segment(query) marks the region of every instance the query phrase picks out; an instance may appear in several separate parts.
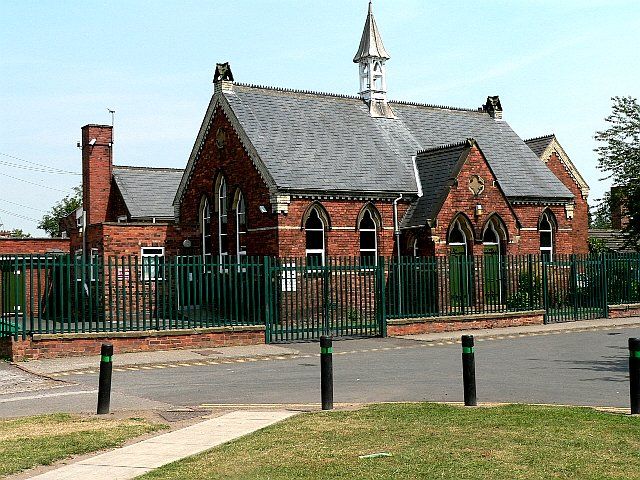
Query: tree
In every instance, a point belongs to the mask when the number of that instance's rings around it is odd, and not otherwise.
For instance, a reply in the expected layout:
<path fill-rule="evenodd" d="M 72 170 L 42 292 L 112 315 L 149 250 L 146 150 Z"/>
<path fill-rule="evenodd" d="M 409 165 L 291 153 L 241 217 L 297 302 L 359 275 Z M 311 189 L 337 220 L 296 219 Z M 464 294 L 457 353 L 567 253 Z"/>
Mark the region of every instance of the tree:
<path fill-rule="evenodd" d="M 631 244 L 640 245 L 640 105 L 637 99 L 630 97 L 616 97 L 612 98 L 612 113 L 604 120 L 610 124 L 608 129 L 596 132 L 595 139 L 602 144 L 594 149 L 598 156 L 598 168 L 607 174 L 605 178 L 612 179 L 614 185 L 619 186 L 615 199 L 610 195 L 605 197 L 604 202 L 610 209 L 615 202 L 622 202 L 629 214 L 629 223 L 625 230 L 629 237 Z"/>
<path fill-rule="evenodd" d="M 44 230 L 52 237 L 60 236 L 60 221 L 78 208 L 82 206 L 82 186 L 78 186 L 73 188 L 73 194 L 66 196 L 55 204 L 48 213 L 43 216 L 37 228 Z"/>
<path fill-rule="evenodd" d="M 31 234 L 25 232 L 21 229 L 15 229 L 10 232 L 10 238 L 19 238 L 17 239 L 24 238 L 30 238 Z"/>

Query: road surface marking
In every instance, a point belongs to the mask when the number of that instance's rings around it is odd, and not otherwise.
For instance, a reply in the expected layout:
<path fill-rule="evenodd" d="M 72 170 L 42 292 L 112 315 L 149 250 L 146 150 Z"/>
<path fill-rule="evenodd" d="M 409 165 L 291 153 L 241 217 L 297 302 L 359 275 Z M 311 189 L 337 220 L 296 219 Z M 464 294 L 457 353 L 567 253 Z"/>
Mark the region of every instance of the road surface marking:
<path fill-rule="evenodd" d="M 42 394 L 27 396 L 15 397 L 7 399 L 0 399 L 0 403 L 6 403 L 18 401 L 33 400 L 46 398 L 57 397 L 71 396 L 78 395 L 91 394 L 95 394 L 99 391 L 95 390 L 81 390 L 83 391 L 63 392 L 58 392 L 54 393 Z"/>

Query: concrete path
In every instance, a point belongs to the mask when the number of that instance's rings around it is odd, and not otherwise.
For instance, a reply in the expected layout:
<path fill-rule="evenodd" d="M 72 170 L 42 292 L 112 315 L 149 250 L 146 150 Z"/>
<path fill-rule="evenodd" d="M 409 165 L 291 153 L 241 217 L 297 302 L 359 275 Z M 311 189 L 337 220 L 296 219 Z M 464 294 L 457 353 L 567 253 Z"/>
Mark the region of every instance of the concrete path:
<path fill-rule="evenodd" d="M 282 411 L 235 411 L 191 426 L 155 437 L 92 457 L 31 478 L 39 480 L 76 480 L 80 479 L 103 480 L 121 480 L 134 478 L 168 463 L 191 456 L 253 432 L 295 415 L 298 412 Z"/>

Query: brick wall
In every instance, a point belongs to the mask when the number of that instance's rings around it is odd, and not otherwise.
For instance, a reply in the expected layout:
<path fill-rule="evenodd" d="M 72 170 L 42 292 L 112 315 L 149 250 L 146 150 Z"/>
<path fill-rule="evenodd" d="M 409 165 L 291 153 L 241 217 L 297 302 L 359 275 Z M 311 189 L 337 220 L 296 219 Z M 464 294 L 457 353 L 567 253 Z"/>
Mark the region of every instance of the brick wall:
<path fill-rule="evenodd" d="M 567 220 L 564 206 L 560 205 L 520 204 L 515 204 L 514 208 L 522 225 L 520 235 L 519 246 L 513 253 L 519 254 L 540 253 L 540 235 L 538 231 L 538 223 L 543 212 L 547 209 L 552 212 L 557 224 L 557 229 L 554 233 L 554 253 L 561 254 L 569 254 L 573 253 L 573 234 L 571 221 Z"/>
<path fill-rule="evenodd" d="M 544 311 L 531 311 L 506 314 L 493 314 L 473 315 L 449 317 L 434 317 L 426 319 L 394 320 L 389 321 L 387 327 L 387 334 L 390 336 L 396 336 L 427 333 L 434 333 L 465 330 L 510 327 L 510 326 L 541 325 L 544 323 Z"/>
<path fill-rule="evenodd" d="M 48 238 L 39 238 L 11 239 L 4 238 L 0 240 L 0 255 L 13 254 L 44 254 L 52 252 L 60 252 L 69 253 L 70 249 L 70 239 Z"/>
<path fill-rule="evenodd" d="M 587 198 L 583 196 L 582 192 L 576 182 L 571 176 L 561 161 L 557 153 L 553 152 L 547 162 L 548 167 L 575 196 L 574 216 L 572 220 L 568 221 L 572 229 L 571 236 L 571 240 L 573 247 L 571 253 L 580 254 L 584 254 L 589 253 L 588 246 L 588 209 Z"/>
<path fill-rule="evenodd" d="M 326 255 L 331 256 L 360 256 L 360 235 L 357 226 L 359 214 L 365 206 L 370 205 L 378 211 L 382 224 L 377 233 L 378 245 L 378 255 L 385 256 L 395 255 L 394 223 L 393 214 L 393 202 L 388 200 L 370 202 L 359 200 L 323 200 L 319 202 L 326 211 L 330 219 L 331 226 L 326 231 L 325 237 Z M 279 244 L 278 255 L 285 257 L 304 257 L 306 249 L 306 236 L 303 226 L 303 217 L 308 208 L 316 202 L 309 199 L 296 199 L 291 201 L 287 215 L 278 215 L 279 225 Z M 399 203 L 398 208 L 399 219 L 402 218 L 408 207 L 408 203 Z"/>
<path fill-rule="evenodd" d="M 102 343 L 111 343 L 114 347 L 114 355 L 129 352 L 201 348 L 228 346 L 264 344 L 264 326 L 250 326 L 248 327 L 221 327 L 205 329 L 135 332 L 104 334 L 75 334 L 41 335 L 15 340 L 10 337 L 0 338 L 0 355 L 10 358 L 14 361 L 21 361 L 45 358 L 55 358 L 76 356 L 99 355 Z"/>
<path fill-rule="evenodd" d="M 226 116 L 219 109 L 215 114 L 201 153 L 194 168 L 181 205 L 179 224 L 184 237 L 191 240 L 194 253 L 201 253 L 201 232 L 199 222 L 200 207 L 203 196 L 207 196 L 212 206 L 216 204 L 215 182 L 218 173 L 222 173 L 226 180 L 229 203 L 228 214 L 229 253 L 233 255 L 236 250 L 236 228 L 235 211 L 232 207 L 233 200 L 238 189 L 242 191 L 246 205 L 248 234 L 246 238 L 248 255 L 277 255 L 278 247 L 277 216 L 271 212 L 269 190 L 249 156 Z M 212 207 L 212 219 L 211 228 L 214 254 L 218 253 L 218 212 Z M 216 135 L 219 131 L 224 133 L 226 139 L 224 147 L 219 148 L 215 141 Z M 267 207 L 268 213 L 260 213 L 260 205 Z"/>
<path fill-rule="evenodd" d="M 485 225 L 492 214 L 497 214 L 503 221 L 508 232 L 509 243 L 506 248 L 509 255 L 519 248 L 514 243 L 518 234 L 516 218 L 505 196 L 495 182 L 495 177 L 492 173 L 485 158 L 477 147 L 473 146 L 470 151 L 466 161 L 457 177 L 457 184 L 452 187 L 437 217 L 437 226 L 430 232 L 435 241 L 435 255 L 448 255 L 447 239 L 450 226 L 458 213 L 464 213 L 472 225 L 474 237 L 472 244 L 472 251 L 468 254 L 483 255 L 482 237 Z M 469 188 L 469 181 L 473 175 L 479 175 L 484 181 L 484 191 L 476 198 Z M 480 217 L 475 215 L 475 209 L 478 204 L 482 205 L 483 213 Z M 428 248 L 427 244 L 422 248 Z"/>

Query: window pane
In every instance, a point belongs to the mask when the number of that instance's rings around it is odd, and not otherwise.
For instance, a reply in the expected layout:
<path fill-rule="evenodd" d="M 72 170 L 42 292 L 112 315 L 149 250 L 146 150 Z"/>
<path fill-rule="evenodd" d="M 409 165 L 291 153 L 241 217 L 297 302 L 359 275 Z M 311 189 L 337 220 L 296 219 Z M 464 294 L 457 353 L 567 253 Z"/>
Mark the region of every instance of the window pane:
<path fill-rule="evenodd" d="M 324 249 L 324 232 L 315 230 L 306 230 L 306 249 Z"/>
<path fill-rule="evenodd" d="M 540 243 L 541 247 L 545 247 L 548 248 L 552 247 L 552 236 L 551 232 L 541 232 L 540 235 Z"/>
<path fill-rule="evenodd" d="M 490 227 L 488 228 L 487 228 L 484 234 L 483 241 L 483 242 L 488 243 L 498 243 L 498 239 L 496 234 L 494 230 Z"/>
<path fill-rule="evenodd" d="M 367 266 L 371 266 L 375 265 L 376 258 L 375 257 L 375 252 L 371 251 L 362 251 L 360 256 L 361 260 L 361 265 Z"/>
<path fill-rule="evenodd" d="M 366 211 L 360 223 L 359 228 L 362 229 L 375 229 L 375 224 L 373 220 L 369 211 Z"/>
<path fill-rule="evenodd" d="M 318 215 L 317 211 L 314 209 L 311 213 L 305 224 L 305 228 L 308 229 L 322 229 L 324 228 L 323 224 Z"/>
<path fill-rule="evenodd" d="M 375 231 L 360 231 L 360 249 L 376 249 L 376 236 Z"/>
<path fill-rule="evenodd" d="M 309 266 L 313 266 L 322 265 L 322 254 L 320 253 L 307 253 L 307 265 Z"/>
<path fill-rule="evenodd" d="M 552 228 L 551 224 L 549 221 L 548 216 L 549 215 L 545 214 L 542 219 L 540 225 L 540 230 L 551 230 Z"/>
<path fill-rule="evenodd" d="M 225 233 L 225 235 L 220 235 L 220 252 L 223 253 L 227 253 L 228 251 L 228 237 Z"/>
<path fill-rule="evenodd" d="M 465 243 L 465 239 L 463 234 L 458 225 L 456 225 L 452 231 L 449 236 L 449 243 Z"/>

